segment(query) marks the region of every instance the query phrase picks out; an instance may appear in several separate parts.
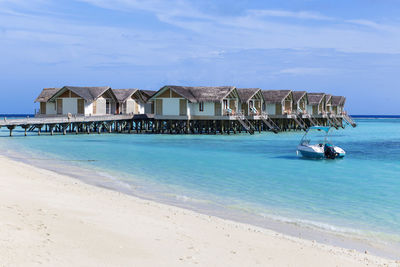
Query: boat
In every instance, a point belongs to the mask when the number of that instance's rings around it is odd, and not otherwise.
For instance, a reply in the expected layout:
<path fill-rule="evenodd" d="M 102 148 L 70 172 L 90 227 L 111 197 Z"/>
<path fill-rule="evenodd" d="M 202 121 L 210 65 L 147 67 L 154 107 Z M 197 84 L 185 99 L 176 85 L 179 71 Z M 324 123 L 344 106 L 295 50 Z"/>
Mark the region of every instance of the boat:
<path fill-rule="evenodd" d="M 306 158 L 321 159 L 330 159 L 343 158 L 347 153 L 341 148 L 332 144 L 328 139 L 329 132 L 332 127 L 326 126 L 313 126 L 308 128 L 301 141 L 297 149 L 297 155 L 301 154 L 301 156 Z M 311 138 L 309 138 L 309 134 L 316 131 L 319 132 L 324 132 L 324 136 L 322 140 L 316 143 L 311 143 Z"/>

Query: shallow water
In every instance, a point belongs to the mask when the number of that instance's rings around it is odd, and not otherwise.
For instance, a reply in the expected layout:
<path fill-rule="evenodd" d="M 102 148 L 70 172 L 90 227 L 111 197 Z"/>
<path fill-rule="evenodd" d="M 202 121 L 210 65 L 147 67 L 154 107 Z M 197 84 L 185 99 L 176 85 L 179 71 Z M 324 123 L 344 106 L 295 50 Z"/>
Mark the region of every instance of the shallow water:
<path fill-rule="evenodd" d="M 4 153 L 19 152 L 18 156 L 44 165 L 62 168 L 66 164 L 93 169 L 113 183 L 127 185 L 126 190 L 131 190 L 158 200 L 166 199 L 205 210 L 215 206 L 233 213 L 249 214 L 249 218 L 265 218 L 296 223 L 330 231 L 356 235 L 357 237 L 400 245 L 400 119 L 359 119 L 357 128 L 349 128 L 333 132 L 331 140 L 347 151 L 347 157 L 342 160 L 304 160 L 296 156 L 296 147 L 303 134 L 291 132 L 278 134 L 262 133 L 251 136 L 246 134 L 236 135 L 130 135 L 124 134 L 36 136 L 22 137 L 22 132 L 15 132 L 15 137 L 11 138 L 6 137 L 8 133 L 4 128 L 0 132 L 0 147 Z"/>

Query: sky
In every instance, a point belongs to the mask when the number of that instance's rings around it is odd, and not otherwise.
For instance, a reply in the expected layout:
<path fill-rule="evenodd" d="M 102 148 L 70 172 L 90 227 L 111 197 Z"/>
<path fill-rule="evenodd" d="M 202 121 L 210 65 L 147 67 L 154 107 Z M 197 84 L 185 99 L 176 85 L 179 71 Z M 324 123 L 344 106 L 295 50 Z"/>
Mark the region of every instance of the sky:
<path fill-rule="evenodd" d="M 33 113 L 38 106 L 32 102 L 44 87 L 81 86 L 110 86 L 114 88 L 134 88 L 157 90 L 164 85 L 209 86 L 230 85 L 240 88 L 255 87 L 263 89 L 288 89 L 347 96 L 346 109 L 352 114 L 400 114 L 400 15 L 400 0 L 271 0 L 267 1 L 249 0 L 171 0 L 167 1 L 153 0 L 0 0 L 0 100 L 0 114 Z"/>

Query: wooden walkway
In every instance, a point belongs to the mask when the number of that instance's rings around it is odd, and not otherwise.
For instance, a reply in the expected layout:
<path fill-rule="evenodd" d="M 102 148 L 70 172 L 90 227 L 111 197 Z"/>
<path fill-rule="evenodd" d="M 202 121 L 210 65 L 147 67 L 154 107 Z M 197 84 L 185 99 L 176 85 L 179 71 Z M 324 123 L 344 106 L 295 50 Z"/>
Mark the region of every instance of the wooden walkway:
<path fill-rule="evenodd" d="M 44 126 L 45 130 L 51 132 L 52 135 L 54 131 L 62 131 L 65 135 L 69 126 L 72 132 L 75 128 L 76 134 L 80 128 L 85 128 L 85 130 L 90 132 L 91 125 L 109 125 L 113 123 L 124 121 L 129 121 L 133 119 L 135 115 L 107 115 L 105 116 L 73 116 L 69 117 L 65 116 L 61 117 L 50 117 L 44 118 L 38 117 L 18 119 L 8 119 L 0 120 L 0 127 L 7 127 L 10 132 L 10 136 L 12 136 L 13 130 L 17 127 L 22 127 L 25 131 L 25 135 L 27 135 L 27 131 L 32 131 L 37 129 L 38 131 L 39 136 Z"/>
<path fill-rule="evenodd" d="M 336 128 L 343 127 L 346 122 L 354 127 L 356 124 L 349 117 L 336 116 L 328 118 L 327 116 L 284 115 L 276 116 L 268 116 L 265 114 L 254 116 L 232 116 L 227 119 L 207 118 L 185 118 L 166 116 L 164 118 L 150 114 L 128 114 L 124 115 L 85 116 L 39 117 L 0 120 L 0 127 L 6 127 L 9 131 L 11 137 L 13 134 L 13 130 L 18 127 L 22 128 L 26 137 L 27 133 L 35 131 L 39 136 L 43 132 L 50 133 L 52 136 L 55 132 L 64 134 L 71 133 L 89 133 L 94 132 L 99 133 L 106 132 L 129 133 L 133 132 L 140 133 L 151 133 L 160 134 L 164 133 L 175 134 L 225 134 L 246 132 L 252 134 L 263 131 L 270 131 L 277 133 L 281 131 L 296 130 L 305 130 L 309 127 L 317 124 L 319 125 L 332 126 Z"/>
<path fill-rule="evenodd" d="M 104 116 L 78 116 L 69 118 L 65 116 L 61 117 L 49 117 L 43 118 L 37 117 L 17 119 L 8 119 L 0 120 L 0 127 L 18 126 L 35 125 L 40 125 L 53 124 L 74 123 L 93 122 L 104 121 L 127 120 L 133 119 L 134 115 L 108 115 Z"/>

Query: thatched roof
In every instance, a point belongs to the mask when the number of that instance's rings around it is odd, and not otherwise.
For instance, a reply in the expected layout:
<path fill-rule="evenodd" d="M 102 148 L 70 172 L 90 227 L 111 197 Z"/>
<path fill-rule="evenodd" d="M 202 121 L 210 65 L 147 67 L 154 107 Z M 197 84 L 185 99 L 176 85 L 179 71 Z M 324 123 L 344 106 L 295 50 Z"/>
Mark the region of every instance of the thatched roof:
<path fill-rule="evenodd" d="M 146 102 L 158 91 L 150 90 L 140 90 L 140 93 L 141 91 L 143 97 Z"/>
<path fill-rule="evenodd" d="M 303 98 L 307 93 L 306 91 L 292 91 L 294 103 L 295 101 L 296 103 L 300 101 L 299 100 Z"/>
<path fill-rule="evenodd" d="M 59 90 L 51 99 L 55 98 L 56 97 L 66 91 L 69 90 L 78 95 L 87 101 L 93 101 L 95 100 L 102 95 L 108 90 L 109 90 L 111 95 L 116 99 L 116 97 L 114 93 L 109 86 L 97 87 L 81 87 L 69 86 L 65 86 Z"/>
<path fill-rule="evenodd" d="M 282 101 L 293 91 L 289 90 L 262 90 L 265 102 L 269 104 L 282 103 Z"/>
<path fill-rule="evenodd" d="M 258 93 L 261 89 L 257 88 L 237 88 L 237 91 L 239 96 L 240 102 L 245 103 L 248 101 Z"/>
<path fill-rule="evenodd" d="M 34 102 L 46 102 L 57 92 L 62 88 L 44 88 L 40 94 L 36 99 Z"/>
<path fill-rule="evenodd" d="M 323 93 L 308 93 L 307 96 L 308 94 L 308 99 L 309 105 L 319 105 L 323 98 L 324 98 L 325 94 Z"/>
<path fill-rule="evenodd" d="M 154 97 L 160 92 L 167 88 L 171 89 L 171 90 L 192 102 L 192 103 L 203 102 L 217 102 L 222 101 L 222 99 L 229 95 L 236 87 L 230 86 L 208 87 L 199 87 L 177 86 L 169 86 L 169 85 L 161 88 L 153 97 Z"/>
<path fill-rule="evenodd" d="M 344 96 L 332 96 L 332 106 L 344 106 L 346 99 Z"/>
<path fill-rule="evenodd" d="M 139 90 L 137 89 L 112 89 L 112 90 L 115 95 L 118 102 L 124 102 L 129 98 L 136 92 Z"/>

